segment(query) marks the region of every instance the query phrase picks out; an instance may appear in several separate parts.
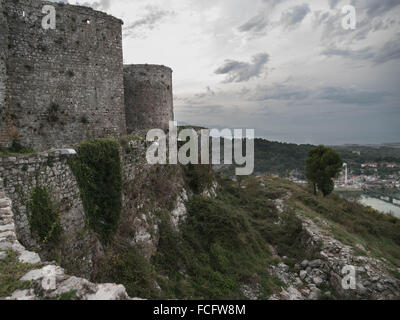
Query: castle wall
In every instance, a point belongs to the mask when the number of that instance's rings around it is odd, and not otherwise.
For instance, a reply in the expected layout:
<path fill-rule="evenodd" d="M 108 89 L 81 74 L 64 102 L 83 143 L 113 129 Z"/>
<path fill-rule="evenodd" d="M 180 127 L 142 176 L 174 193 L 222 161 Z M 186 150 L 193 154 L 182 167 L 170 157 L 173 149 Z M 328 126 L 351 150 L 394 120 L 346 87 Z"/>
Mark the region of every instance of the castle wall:
<path fill-rule="evenodd" d="M 6 126 L 15 128 L 14 136 L 23 146 L 30 146 L 39 151 L 55 148 L 68 147 L 86 138 L 109 136 L 118 136 L 126 132 L 126 125 L 124 107 L 122 40 L 121 21 L 104 13 L 85 7 L 60 4 L 37 0 L 4 0 L 9 32 L 9 56 L 7 61 L 8 89 L 10 96 L 8 120 L 0 122 L 0 133 Z M 56 10 L 56 29 L 43 30 L 42 25 L 43 14 L 42 9 L 45 4 L 53 5 Z"/>
<path fill-rule="evenodd" d="M 1 123 L 4 123 L 5 119 L 4 118 L 6 105 L 5 101 L 6 93 L 6 85 L 7 81 L 6 72 L 6 60 L 8 48 L 8 28 L 5 15 L 4 17 L 4 0 L 0 0 L 0 146 L 3 142 L 4 145 L 7 138 L 7 133 L 5 129 L 1 130 L 2 126 Z"/>
<path fill-rule="evenodd" d="M 57 151 L 29 155 L 9 156 L 0 156 L 0 177 L 3 181 L 5 195 L 12 200 L 12 209 L 14 213 L 14 220 L 17 237 L 20 242 L 30 250 L 38 251 L 43 258 L 47 259 L 38 244 L 31 235 L 27 206 L 32 190 L 37 186 L 44 186 L 49 190 L 53 203 L 59 211 L 61 219 L 61 223 L 64 233 L 61 250 L 60 263 L 76 275 L 89 276 L 93 267 L 91 260 L 102 254 L 102 247 L 95 234 L 85 227 L 85 216 L 77 182 L 68 164 L 68 158 Z"/>
<path fill-rule="evenodd" d="M 127 130 L 129 133 L 137 129 L 150 129 L 157 128 L 166 129 L 169 125 L 169 121 L 174 119 L 173 108 L 172 77 L 172 70 L 168 67 L 156 65 L 124 65 L 124 79 L 125 103 Z"/>

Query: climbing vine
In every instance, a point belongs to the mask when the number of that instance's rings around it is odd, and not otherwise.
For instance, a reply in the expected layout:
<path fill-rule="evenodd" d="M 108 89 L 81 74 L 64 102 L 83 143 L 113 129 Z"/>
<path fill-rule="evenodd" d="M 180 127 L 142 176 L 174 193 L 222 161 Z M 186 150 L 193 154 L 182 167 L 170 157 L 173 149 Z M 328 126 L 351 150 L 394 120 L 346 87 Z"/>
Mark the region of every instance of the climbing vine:
<path fill-rule="evenodd" d="M 60 240 L 62 229 L 60 221 L 61 220 L 58 208 L 52 201 L 48 189 L 42 186 L 35 186 L 32 191 L 27 206 L 29 213 L 29 221 L 32 233 L 41 246 L 56 246 Z"/>
<path fill-rule="evenodd" d="M 109 139 L 97 139 L 81 142 L 77 148 L 77 157 L 70 161 L 71 168 L 77 180 L 83 205 L 86 215 L 89 227 L 93 229 L 100 237 L 104 243 L 109 243 L 114 233 L 116 232 L 122 206 L 122 176 L 120 160 L 120 149 L 119 145 L 116 141 Z"/>

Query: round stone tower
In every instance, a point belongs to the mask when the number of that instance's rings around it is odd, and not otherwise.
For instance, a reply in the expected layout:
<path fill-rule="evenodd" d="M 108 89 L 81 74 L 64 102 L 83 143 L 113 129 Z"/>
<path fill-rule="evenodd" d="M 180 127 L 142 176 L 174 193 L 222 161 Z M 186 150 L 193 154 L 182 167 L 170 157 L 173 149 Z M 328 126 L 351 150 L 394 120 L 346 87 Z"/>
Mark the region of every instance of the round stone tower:
<path fill-rule="evenodd" d="M 161 65 L 124 65 L 124 79 L 125 101 L 127 132 L 130 133 L 135 130 L 140 129 L 151 129 L 155 128 L 166 129 L 169 125 L 169 121 L 172 121 L 174 117 L 173 112 L 172 74 L 172 69 Z"/>
<path fill-rule="evenodd" d="M 54 148 L 72 147 L 83 139 L 102 137 L 118 137 L 126 134 L 125 121 L 123 78 L 122 21 L 105 13 L 87 7 L 37 0 L 1 0 L 0 27 L 0 146 L 7 146 L 15 141 L 36 151 L 42 151 Z M 47 29 L 42 27 L 42 20 L 46 15 L 43 11 L 44 5 L 51 5 L 55 11 L 56 29 Z"/>

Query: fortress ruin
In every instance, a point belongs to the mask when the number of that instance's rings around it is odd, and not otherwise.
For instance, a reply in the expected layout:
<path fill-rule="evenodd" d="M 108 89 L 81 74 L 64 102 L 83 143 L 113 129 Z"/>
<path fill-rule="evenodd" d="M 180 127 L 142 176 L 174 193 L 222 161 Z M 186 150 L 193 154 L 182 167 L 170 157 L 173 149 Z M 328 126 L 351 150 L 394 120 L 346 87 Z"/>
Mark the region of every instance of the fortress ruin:
<path fill-rule="evenodd" d="M 6 147 L 15 142 L 38 151 L 59 148 L 69 147 L 85 139 L 101 137 L 118 137 L 138 129 L 165 128 L 173 117 L 172 84 L 172 70 L 164 66 L 138 65 L 123 66 L 122 37 L 122 21 L 114 17 L 87 7 L 36 0 L 0 0 L 0 146 Z M 42 20 L 45 15 L 41 12 L 44 5 L 53 5 L 56 10 L 56 29 L 42 29 Z"/>

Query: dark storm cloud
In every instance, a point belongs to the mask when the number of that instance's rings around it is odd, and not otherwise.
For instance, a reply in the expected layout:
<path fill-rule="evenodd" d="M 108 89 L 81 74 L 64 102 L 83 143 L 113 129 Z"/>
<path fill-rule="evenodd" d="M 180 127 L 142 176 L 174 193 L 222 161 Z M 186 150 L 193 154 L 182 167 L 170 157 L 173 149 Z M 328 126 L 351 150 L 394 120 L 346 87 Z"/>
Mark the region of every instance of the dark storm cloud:
<path fill-rule="evenodd" d="M 215 69 L 215 74 L 226 74 L 227 76 L 224 82 L 228 83 L 231 82 L 242 82 L 247 81 L 255 77 L 259 77 L 263 72 L 265 66 L 269 60 L 269 55 L 265 53 L 261 53 L 253 56 L 251 63 L 238 61 L 234 60 L 226 60 L 224 64 L 216 70 Z"/>
<path fill-rule="evenodd" d="M 304 19 L 307 15 L 307 14 L 311 12 L 310 8 L 308 4 L 305 3 L 300 5 L 293 7 L 282 13 L 281 19 L 280 21 L 282 25 L 286 28 L 291 28 L 299 25 Z"/>

